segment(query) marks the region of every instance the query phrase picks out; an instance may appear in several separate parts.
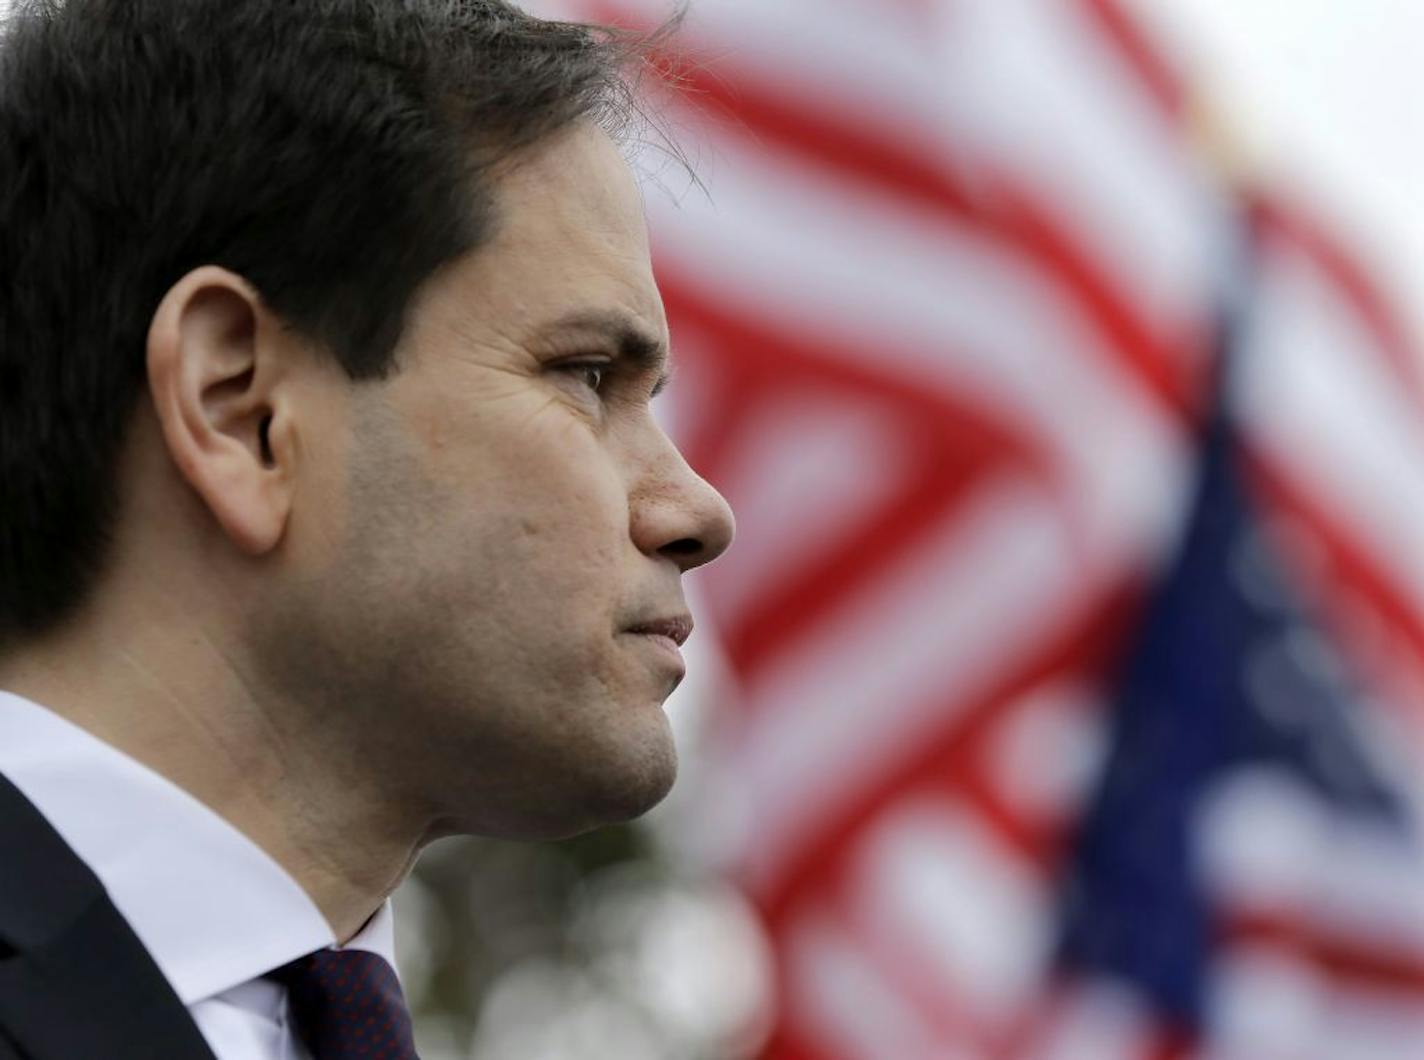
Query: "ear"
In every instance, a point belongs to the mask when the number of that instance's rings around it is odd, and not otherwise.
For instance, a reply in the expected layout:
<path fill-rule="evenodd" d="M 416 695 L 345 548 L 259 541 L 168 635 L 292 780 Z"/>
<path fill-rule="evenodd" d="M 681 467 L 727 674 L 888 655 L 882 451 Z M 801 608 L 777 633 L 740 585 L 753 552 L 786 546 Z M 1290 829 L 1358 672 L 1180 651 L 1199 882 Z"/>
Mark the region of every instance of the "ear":
<path fill-rule="evenodd" d="M 292 505 L 292 452 L 287 440 L 290 414 L 281 385 L 288 359 L 279 355 L 285 338 L 280 321 L 266 307 L 257 291 L 238 275 L 216 266 L 205 266 L 188 273 L 166 293 L 151 322 L 147 347 L 148 384 L 170 457 L 234 544 L 248 554 L 259 555 L 273 549 L 284 533 Z"/>

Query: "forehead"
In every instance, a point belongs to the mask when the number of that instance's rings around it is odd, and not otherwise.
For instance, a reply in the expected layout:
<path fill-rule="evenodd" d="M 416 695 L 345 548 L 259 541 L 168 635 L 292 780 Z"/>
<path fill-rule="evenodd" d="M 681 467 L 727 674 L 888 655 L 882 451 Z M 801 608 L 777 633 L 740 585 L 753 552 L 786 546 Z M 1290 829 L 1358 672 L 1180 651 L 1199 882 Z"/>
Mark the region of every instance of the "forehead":
<path fill-rule="evenodd" d="M 652 272 L 642 197 L 631 169 L 610 137 L 592 125 L 579 123 L 518 156 L 495 180 L 497 223 L 489 241 L 451 266 L 439 287 L 456 303 L 445 308 L 470 322 L 499 328 L 509 340 L 536 331 L 573 311 L 622 314 L 648 333 L 664 337 L 667 328 Z"/>

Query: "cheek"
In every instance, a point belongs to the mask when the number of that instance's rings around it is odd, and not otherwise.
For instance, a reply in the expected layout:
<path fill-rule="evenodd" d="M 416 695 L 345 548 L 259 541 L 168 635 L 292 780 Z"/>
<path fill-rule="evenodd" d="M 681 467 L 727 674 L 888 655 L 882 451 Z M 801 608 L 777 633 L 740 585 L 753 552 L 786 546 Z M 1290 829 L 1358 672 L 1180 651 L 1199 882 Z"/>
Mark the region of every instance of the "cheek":
<path fill-rule="evenodd" d="M 571 414 L 565 409 L 551 409 L 546 423 L 530 422 L 523 431 L 513 430 L 489 442 L 499 464 L 504 496 L 517 499 L 533 528 L 547 535 L 572 541 L 582 538 L 610 538 L 610 544 L 617 544 L 617 535 L 627 538 L 627 490 L 612 452 L 586 424 L 571 420 Z"/>
<path fill-rule="evenodd" d="M 536 467 L 508 482 L 501 503 L 508 526 L 507 540 L 530 577 L 545 578 L 569 588 L 582 584 L 593 586 L 621 577 L 629 537 L 627 500 L 620 482 L 600 464 L 586 463 L 576 466 L 560 461 L 541 468 Z"/>
<path fill-rule="evenodd" d="M 402 416 L 402 429 L 385 438 L 367 462 L 382 502 L 400 497 L 396 519 L 404 525 L 412 557 L 417 556 L 424 587 L 458 603 L 465 613 L 493 614 L 528 631 L 530 621 L 548 621 L 563 611 L 615 610 L 613 592 L 623 579 L 631 542 L 626 487 L 612 450 L 573 409 L 539 391 L 458 401 L 455 387 Z"/>
<path fill-rule="evenodd" d="M 610 649 L 629 594 L 626 503 L 617 489 L 589 474 L 570 475 L 566 463 L 541 468 L 520 462 L 526 473 L 505 479 L 487 505 L 474 498 L 469 520 L 456 546 L 468 565 L 434 587 L 434 591 L 459 598 L 454 608 L 471 616 L 464 635 L 482 658 L 483 678 L 505 690 L 509 699 L 527 703 L 524 696 L 531 688 L 547 689 L 556 701 L 573 694 L 582 701 L 594 686 L 620 687 L 620 669 Z"/>
<path fill-rule="evenodd" d="M 598 592 L 604 608 L 612 608 L 608 584 L 621 581 L 631 539 L 626 488 L 613 460 L 592 433 L 582 426 L 541 431 L 526 423 L 526 432 L 510 431 L 502 438 L 489 440 L 475 459 L 480 462 L 479 471 L 461 494 L 467 532 L 480 541 L 480 563 L 508 590 L 557 597 L 562 605 L 592 605 L 581 597 Z M 525 600 L 520 606 L 534 606 L 536 600 Z"/>

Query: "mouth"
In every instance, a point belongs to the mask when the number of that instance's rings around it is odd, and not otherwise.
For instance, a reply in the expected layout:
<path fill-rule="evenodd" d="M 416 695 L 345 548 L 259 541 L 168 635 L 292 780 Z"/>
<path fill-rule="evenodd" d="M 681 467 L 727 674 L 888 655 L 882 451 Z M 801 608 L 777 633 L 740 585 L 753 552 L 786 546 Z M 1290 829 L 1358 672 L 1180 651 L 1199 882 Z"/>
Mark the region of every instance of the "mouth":
<path fill-rule="evenodd" d="M 665 638 L 671 641 L 675 648 L 680 648 L 692 634 L 694 623 L 690 615 L 682 614 L 654 620 L 631 627 L 626 631 L 630 633 Z"/>
<path fill-rule="evenodd" d="M 649 645 L 673 671 L 674 688 L 686 674 L 686 666 L 680 648 L 691 635 L 693 624 L 691 617 L 684 614 L 642 623 L 628 628 L 624 632 Z"/>

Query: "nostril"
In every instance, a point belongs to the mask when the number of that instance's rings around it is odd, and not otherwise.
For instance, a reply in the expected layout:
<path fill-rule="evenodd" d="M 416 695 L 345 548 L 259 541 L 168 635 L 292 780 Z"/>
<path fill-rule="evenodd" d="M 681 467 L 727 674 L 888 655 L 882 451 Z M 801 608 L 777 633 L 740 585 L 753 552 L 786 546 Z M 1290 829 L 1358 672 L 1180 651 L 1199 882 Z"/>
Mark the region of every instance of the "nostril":
<path fill-rule="evenodd" d="M 700 554 L 704 549 L 703 543 L 697 539 L 688 537 L 674 541 L 662 547 L 659 551 L 665 554 L 673 556 L 694 556 Z"/>

